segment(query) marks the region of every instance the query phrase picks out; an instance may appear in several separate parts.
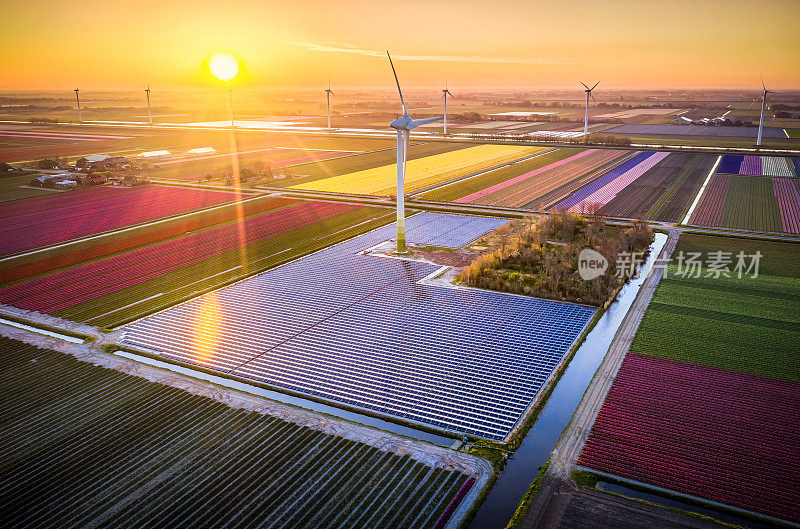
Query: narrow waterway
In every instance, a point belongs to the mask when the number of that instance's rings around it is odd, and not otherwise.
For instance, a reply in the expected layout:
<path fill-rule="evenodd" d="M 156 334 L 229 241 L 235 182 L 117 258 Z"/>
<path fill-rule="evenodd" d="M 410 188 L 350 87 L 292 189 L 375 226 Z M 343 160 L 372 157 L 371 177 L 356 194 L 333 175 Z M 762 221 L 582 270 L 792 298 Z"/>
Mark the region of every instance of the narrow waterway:
<path fill-rule="evenodd" d="M 632 304 L 649 270 L 667 240 L 667 235 L 657 233 L 646 262 L 639 277 L 632 280 L 622 288 L 616 300 L 601 317 L 573 358 L 554 390 L 537 420 L 518 449 L 509 457 L 506 468 L 501 472 L 494 486 L 470 525 L 470 529 L 489 529 L 504 528 L 513 515 L 523 496 L 535 478 L 539 469 L 549 458 L 561 433 L 569 422 L 593 376 L 606 354 L 617 330 Z"/>

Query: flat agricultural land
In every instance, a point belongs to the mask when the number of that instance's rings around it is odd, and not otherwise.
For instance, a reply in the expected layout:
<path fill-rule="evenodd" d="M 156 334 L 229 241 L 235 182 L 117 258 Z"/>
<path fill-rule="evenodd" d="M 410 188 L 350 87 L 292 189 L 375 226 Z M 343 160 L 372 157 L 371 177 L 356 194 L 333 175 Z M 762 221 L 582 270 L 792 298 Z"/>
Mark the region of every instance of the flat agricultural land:
<path fill-rule="evenodd" d="M 757 134 L 757 127 L 709 126 L 685 125 L 622 125 L 605 131 L 610 134 L 636 135 L 640 134 L 666 136 L 698 136 L 721 137 L 751 138 L 755 141 Z M 764 138 L 786 138 L 781 128 L 764 128 Z"/>
<path fill-rule="evenodd" d="M 596 310 L 591 307 L 468 288 L 447 288 L 422 280 L 441 271 L 441 267 L 427 262 L 395 259 L 363 252 L 393 238 L 395 225 L 389 225 L 125 326 L 123 344 L 159 351 L 166 360 L 197 365 L 223 373 L 260 382 L 280 390 L 313 396 L 334 404 L 365 410 L 398 420 L 498 440 L 506 439 L 520 421 Z M 459 248 L 498 227 L 498 219 L 424 213 L 407 218 L 407 237 L 410 242 Z"/>
<path fill-rule="evenodd" d="M 0 231 L 3 235 L 0 244 L 0 255 L 7 255 L 163 218 L 241 199 L 241 194 L 232 192 L 151 185 L 132 187 L 104 187 L 83 189 L 65 193 L 57 193 L 44 197 L 31 198 L 4 204 L 0 213 Z"/>
<path fill-rule="evenodd" d="M 684 234 L 673 256 L 673 261 L 682 253 L 687 260 L 691 253 L 700 253 L 704 261 L 712 252 L 724 252 L 732 261 L 729 265 L 732 277 L 705 277 L 707 270 L 699 278 L 679 276 L 676 265 L 671 265 L 661 282 L 633 342 L 632 351 L 696 363 L 800 382 L 800 367 L 793 361 L 796 351 L 794 346 L 800 339 L 800 314 L 796 309 L 800 296 L 800 279 L 797 274 L 800 264 L 800 247 L 797 243 L 769 242 L 725 237 Z M 738 280 L 734 271 L 739 251 L 751 256 L 760 251 L 761 255 L 757 278 L 745 276 Z"/>
<path fill-rule="evenodd" d="M 583 213 L 594 213 L 610 202 L 627 186 L 639 178 L 667 157 L 670 153 L 649 151 L 651 152 L 637 152 L 634 157 L 608 171 L 598 178 L 593 180 L 573 193 L 567 198 L 555 204 L 552 209 Z"/>
<path fill-rule="evenodd" d="M 522 207 L 532 203 L 548 194 L 579 182 L 623 155 L 623 151 L 592 149 L 562 148 L 465 180 L 427 192 L 421 197 L 432 200 L 516 207 Z"/>
<path fill-rule="evenodd" d="M 176 236 L 159 232 L 142 234 L 138 245 L 134 236 L 126 239 L 125 251 L 100 255 L 95 259 L 20 280 L 0 288 L 0 300 L 14 306 L 53 314 L 69 319 L 105 326 L 109 326 L 173 303 L 195 293 L 261 270 L 360 233 L 388 221 L 391 216 L 386 210 L 339 203 L 305 202 L 277 198 L 259 199 L 253 214 L 218 219 L 212 224 L 189 221 L 170 229 Z M 37 261 L 23 265 L 20 275 L 39 266 Z M 92 254 L 90 247 L 80 252 Z"/>
<path fill-rule="evenodd" d="M 639 218 L 669 222 L 678 222 L 682 219 L 714 164 L 717 157 L 703 154 L 672 153 L 618 192 L 616 196 L 600 209 L 599 213 L 614 217 Z"/>
<path fill-rule="evenodd" d="M 276 181 L 273 185 L 279 187 L 289 187 L 298 185 L 298 183 L 307 184 L 337 176 L 379 168 L 395 164 L 396 160 L 396 143 L 394 140 L 389 147 L 382 149 L 344 157 L 334 157 L 322 160 L 310 161 L 291 166 L 286 169 L 290 179 Z M 412 139 L 406 160 L 415 160 L 439 154 L 461 150 L 469 148 L 472 144 L 460 143 L 434 142 L 427 143 Z"/>
<path fill-rule="evenodd" d="M 377 138 L 373 139 L 363 138 L 331 138 L 294 136 L 293 141 L 271 142 L 259 148 L 250 149 L 246 145 L 235 150 L 230 146 L 223 151 L 199 155 L 179 154 L 168 159 L 153 162 L 154 170 L 148 173 L 151 178 L 159 178 L 181 180 L 185 181 L 206 179 L 209 173 L 223 171 L 233 171 L 234 152 L 238 153 L 234 156 L 240 168 L 245 167 L 254 162 L 269 163 L 273 170 L 281 168 L 292 174 L 294 166 L 338 158 L 352 158 L 362 154 L 394 148 L 395 142 L 390 139 Z"/>
<path fill-rule="evenodd" d="M 533 155 L 545 149 L 540 147 L 493 145 L 482 145 L 414 159 L 407 161 L 406 169 L 405 192 L 410 192 L 480 171 L 518 159 Z M 291 188 L 384 196 L 390 196 L 396 192 L 396 164 L 391 164 L 292 186 Z"/>
<path fill-rule="evenodd" d="M 800 522 L 800 447 L 794 440 L 800 435 L 800 371 L 795 360 L 800 330 L 800 314 L 795 310 L 800 299 L 800 280 L 797 276 L 800 258 L 797 244 L 689 234 L 683 234 L 672 260 L 700 252 L 702 263 L 715 251 L 732 258 L 730 279 L 703 271 L 700 278 L 679 275 L 677 265 L 670 265 L 644 317 L 628 354 L 594 425 L 578 464 L 592 469 L 790 521 Z M 739 251 L 748 256 L 762 252 L 757 277 L 736 278 L 735 265 Z"/>
<path fill-rule="evenodd" d="M 0 337 L 0 375 L 4 396 L 0 403 L 3 426 L 0 447 L 4 456 L 0 465 L 1 526 L 39 527 L 50 526 L 115 528 L 138 527 L 220 527 L 227 524 L 246 527 L 406 527 L 432 527 L 456 497 L 460 499 L 475 481 L 470 475 L 431 458 L 413 459 L 404 448 L 379 448 L 248 409 L 233 408 L 211 398 L 78 360 L 68 355 Z"/>
<path fill-rule="evenodd" d="M 724 156 L 716 172 L 709 183 L 690 220 L 690 224 L 707 226 L 773 232 L 800 233 L 800 179 L 794 176 L 795 164 L 790 164 L 788 159 L 771 157 L 756 157 Z"/>

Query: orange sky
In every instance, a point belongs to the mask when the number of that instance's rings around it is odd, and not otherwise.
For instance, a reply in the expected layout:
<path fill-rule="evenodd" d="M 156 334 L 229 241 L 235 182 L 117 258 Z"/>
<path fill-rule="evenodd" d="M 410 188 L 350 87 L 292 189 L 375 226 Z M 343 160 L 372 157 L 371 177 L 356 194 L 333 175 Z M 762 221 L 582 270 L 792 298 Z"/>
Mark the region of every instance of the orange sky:
<path fill-rule="evenodd" d="M 743 1 L 737 0 L 659 1 L 538 1 L 531 0 L 385 1 L 331 0 L 325 2 L 206 0 L 162 2 L 143 0 L 91 1 L 35 0 L 6 2 L 0 21 L 0 89 L 136 88 L 147 83 L 161 87 L 200 86 L 207 82 L 200 74 L 200 63 L 213 50 L 230 50 L 247 63 L 247 83 L 256 86 L 319 86 L 332 77 L 336 87 L 391 86 L 391 73 L 382 54 L 387 47 L 396 55 L 401 81 L 409 87 L 438 87 L 446 79 L 455 87 L 573 87 L 578 80 L 602 80 L 605 88 L 757 88 L 759 71 L 772 89 L 800 89 L 800 0 Z"/>

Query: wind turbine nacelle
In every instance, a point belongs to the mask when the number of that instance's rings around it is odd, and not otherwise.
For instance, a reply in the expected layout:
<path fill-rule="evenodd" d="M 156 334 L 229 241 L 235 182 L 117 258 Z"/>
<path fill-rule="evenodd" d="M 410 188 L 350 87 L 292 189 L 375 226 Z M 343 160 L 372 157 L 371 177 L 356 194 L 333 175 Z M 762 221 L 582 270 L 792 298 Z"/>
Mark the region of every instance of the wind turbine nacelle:
<path fill-rule="evenodd" d="M 408 116 L 404 116 L 394 120 L 390 123 L 390 127 L 400 130 L 410 130 L 422 125 L 431 123 L 442 120 L 442 116 L 433 117 L 414 120 Z"/>
<path fill-rule="evenodd" d="M 403 116 L 392 121 L 389 125 L 393 128 L 399 130 L 408 129 L 413 128 L 409 126 L 413 121 L 409 116 Z"/>

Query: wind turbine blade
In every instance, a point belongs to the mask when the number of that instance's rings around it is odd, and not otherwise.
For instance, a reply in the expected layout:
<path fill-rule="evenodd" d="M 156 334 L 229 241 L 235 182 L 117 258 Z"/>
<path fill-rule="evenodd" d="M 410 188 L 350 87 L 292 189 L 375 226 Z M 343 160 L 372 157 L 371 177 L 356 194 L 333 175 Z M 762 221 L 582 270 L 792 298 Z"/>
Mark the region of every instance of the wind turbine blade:
<path fill-rule="evenodd" d="M 585 83 L 581 82 L 579 83 L 581 84 L 588 90 L 590 90 L 588 86 Z"/>
<path fill-rule="evenodd" d="M 761 81 L 762 81 L 762 87 L 764 91 L 768 91 L 767 90 L 765 87 L 764 78 L 763 80 L 763 75 L 760 73 L 759 73 Z"/>
<path fill-rule="evenodd" d="M 389 51 L 387 49 L 387 55 L 389 59 L 390 63 L 396 82 L 403 110 L 404 116 L 408 116 L 407 110 L 405 105 L 401 88 L 399 82 Z"/>
<path fill-rule="evenodd" d="M 599 83 L 599 80 L 598 82 L 589 90 L 593 90 Z"/>
<path fill-rule="evenodd" d="M 416 120 L 410 120 L 406 128 L 409 130 L 425 124 L 432 123 L 443 119 L 442 115 L 436 117 L 424 118 Z"/>
<path fill-rule="evenodd" d="M 590 91 L 589 93 L 593 101 L 596 103 L 596 100 L 592 92 Z"/>

